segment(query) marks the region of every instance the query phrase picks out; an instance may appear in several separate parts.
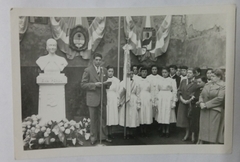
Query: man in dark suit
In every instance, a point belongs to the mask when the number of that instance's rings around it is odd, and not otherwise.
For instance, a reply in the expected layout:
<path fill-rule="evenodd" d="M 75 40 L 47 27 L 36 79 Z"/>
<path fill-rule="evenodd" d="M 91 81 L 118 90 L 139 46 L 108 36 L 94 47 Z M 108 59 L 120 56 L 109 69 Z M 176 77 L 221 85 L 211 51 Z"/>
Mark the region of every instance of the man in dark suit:
<path fill-rule="evenodd" d="M 83 74 L 81 83 L 81 87 L 86 90 L 86 95 L 87 105 L 89 108 L 90 118 L 91 122 L 90 129 L 91 138 L 90 136 L 91 144 L 94 144 L 99 138 L 100 134 L 101 104 L 101 98 L 103 102 L 102 117 L 102 126 L 101 131 L 102 129 L 101 139 L 106 141 L 107 142 L 111 142 L 111 140 L 107 138 L 106 116 L 106 107 L 107 101 L 106 92 L 106 88 L 109 88 L 110 84 L 106 82 L 107 78 L 107 69 L 100 66 L 102 62 L 102 55 L 97 53 L 93 55 L 93 64 L 88 67 L 85 69 Z M 103 95 L 101 95 L 101 88 L 102 86 L 101 77 L 103 77 Z"/>

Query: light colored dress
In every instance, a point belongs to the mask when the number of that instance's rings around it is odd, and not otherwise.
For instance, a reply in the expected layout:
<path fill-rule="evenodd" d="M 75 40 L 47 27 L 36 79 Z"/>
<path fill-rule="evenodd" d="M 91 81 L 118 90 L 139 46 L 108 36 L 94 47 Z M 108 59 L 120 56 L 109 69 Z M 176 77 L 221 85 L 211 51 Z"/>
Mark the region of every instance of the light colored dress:
<path fill-rule="evenodd" d="M 105 123 L 109 126 L 114 125 L 118 125 L 118 113 L 119 97 L 119 90 L 120 80 L 118 78 L 114 77 L 110 78 L 109 77 L 107 81 L 111 81 L 112 83 L 109 89 L 106 89 L 107 95 L 107 112 L 107 123 Z"/>
<path fill-rule="evenodd" d="M 131 92 L 130 99 L 127 103 L 126 108 L 126 127 L 134 128 L 139 126 L 139 116 L 137 107 L 138 101 L 138 85 L 134 79 L 131 82 Z M 124 126 L 125 104 L 125 90 L 123 87 L 124 82 L 121 82 L 120 85 L 121 89 L 120 96 L 121 96 L 120 103 L 122 105 L 119 109 L 119 125 Z"/>
<path fill-rule="evenodd" d="M 176 95 L 177 93 L 176 82 L 175 80 L 168 77 L 169 78 L 163 78 L 161 84 L 160 82 L 158 86 L 159 92 L 157 98 L 158 106 L 158 110 L 155 118 L 158 123 L 165 124 L 176 123 L 175 106 L 176 106 L 175 104 L 177 100 L 177 96 Z"/>
<path fill-rule="evenodd" d="M 156 110 L 158 103 L 156 101 L 157 96 L 159 91 L 158 86 L 160 82 L 161 84 L 163 77 L 157 74 L 158 75 L 154 75 L 153 74 L 149 75 L 146 79 L 150 82 L 151 86 L 151 96 L 152 100 L 153 114 L 153 118 L 155 118 L 156 114 Z"/>
<path fill-rule="evenodd" d="M 139 92 L 140 106 L 139 114 L 140 124 L 151 124 L 153 121 L 153 111 L 152 106 L 151 89 L 151 85 L 149 81 L 147 79 L 141 78 L 139 81 Z"/>

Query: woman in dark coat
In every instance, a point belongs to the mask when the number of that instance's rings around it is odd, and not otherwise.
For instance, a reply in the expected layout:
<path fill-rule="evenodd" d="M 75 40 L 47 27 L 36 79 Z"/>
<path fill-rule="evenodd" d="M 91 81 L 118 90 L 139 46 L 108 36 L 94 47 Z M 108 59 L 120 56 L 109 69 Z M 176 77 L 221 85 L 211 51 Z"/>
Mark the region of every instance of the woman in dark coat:
<path fill-rule="evenodd" d="M 199 103 L 199 97 L 205 84 L 207 83 L 207 78 L 204 76 L 200 76 L 196 78 L 197 83 L 199 86 L 199 87 L 194 94 L 194 98 L 191 102 L 191 111 L 189 115 L 190 115 L 190 129 L 192 136 L 192 141 L 194 144 L 197 140 L 199 131 L 199 127 L 200 113 L 201 109 Z"/>
<path fill-rule="evenodd" d="M 200 120 L 200 126 L 199 137 L 200 143 L 209 143 L 214 144 L 219 143 L 223 143 L 223 130 L 224 123 L 223 125 L 224 117 L 224 110 L 225 88 L 225 84 L 223 81 L 223 74 L 221 70 L 222 69 L 217 69 L 213 71 L 211 79 L 212 80 L 209 84 L 208 82 L 203 89 L 199 99 L 201 109 Z"/>
<path fill-rule="evenodd" d="M 190 131 L 189 130 L 190 124 L 189 122 L 188 111 L 190 107 L 190 103 L 194 97 L 193 96 L 195 92 L 199 87 L 195 79 L 194 78 L 193 69 L 191 68 L 189 68 L 187 72 L 187 79 L 183 79 L 180 84 L 178 91 L 178 96 L 180 103 L 179 101 L 177 120 L 177 127 L 185 128 L 186 129 L 186 133 L 183 139 L 181 140 L 185 141 L 188 139 Z"/>

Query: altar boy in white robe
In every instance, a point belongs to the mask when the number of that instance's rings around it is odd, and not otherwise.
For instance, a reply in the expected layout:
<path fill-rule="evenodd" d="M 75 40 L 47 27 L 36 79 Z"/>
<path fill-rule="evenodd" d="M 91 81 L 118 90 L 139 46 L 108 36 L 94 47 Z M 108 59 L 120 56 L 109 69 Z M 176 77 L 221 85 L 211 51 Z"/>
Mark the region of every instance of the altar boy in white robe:
<path fill-rule="evenodd" d="M 133 71 L 129 72 L 131 84 L 131 90 L 130 99 L 127 103 L 126 108 L 126 119 L 127 135 L 127 139 L 136 137 L 135 136 L 135 128 L 139 126 L 139 116 L 138 112 L 139 110 L 137 106 L 138 103 L 139 105 L 139 99 L 138 95 L 139 93 L 138 89 L 139 90 L 137 82 L 133 79 L 134 73 L 133 75 Z M 126 81 L 122 80 L 120 84 L 119 94 L 120 98 L 119 105 L 119 124 L 120 126 L 124 126 L 125 125 L 124 120 L 125 122 L 125 109 L 126 95 L 126 91 L 124 87 L 124 82 Z"/>
<path fill-rule="evenodd" d="M 159 92 L 158 85 L 162 80 L 164 78 L 158 74 L 158 67 L 155 65 L 154 64 L 151 68 L 151 72 L 153 73 L 148 76 L 147 77 L 146 79 L 150 82 L 151 86 L 151 93 L 152 103 L 153 113 L 153 117 L 154 119 L 157 111 L 157 104 L 156 100 L 158 92 Z"/>
<path fill-rule="evenodd" d="M 144 137 L 148 137 L 149 135 L 147 128 L 147 126 L 153 123 L 153 113 L 152 104 L 151 89 L 151 85 L 150 81 L 146 79 L 147 75 L 147 70 L 144 66 L 142 69 L 141 67 L 141 77 L 142 77 L 139 81 L 139 93 L 140 103 L 141 103 L 139 107 L 140 107 L 139 113 L 139 117 L 141 126 L 140 125 L 141 132 L 141 136 Z"/>
<path fill-rule="evenodd" d="M 138 83 L 140 78 L 142 78 L 137 74 L 139 74 L 139 70 L 137 65 L 132 65 L 131 69 L 133 74 L 133 79 L 134 79 L 136 83 Z"/>
<path fill-rule="evenodd" d="M 119 92 L 120 80 L 117 78 L 113 76 L 114 72 L 114 68 L 112 66 L 108 66 L 107 69 L 108 74 L 108 78 L 107 81 L 112 83 L 110 87 L 106 90 L 107 94 L 107 121 L 106 123 L 108 127 L 108 137 L 111 139 L 115 138 L 114 137 L 112 134 L 112 126 L 117 125 L 118 125 L 119 120 L 118 119 L 118 114 L 119 96 Z"/>
<path fill-rule="evenodd" d="M 169 69 L 165 67 L 163 68 L 162 69 L 162 74 L 163 78 L 161 83 L 158 84 L 158 86 L 159 92 L 157 96 L 158 104 L 157 109 L 158 107 L 158 113 L 156 114 L 156 118 L 155 118 L 158 123 L 162 125 L 162 132 L 161 136 L 165 136 L 168 138 L 170 135 L 169 131 L 169 127 L 170 123 L 176 123 L 176 119 L 175 108 L 177 100 L 177 94 L 176 96 L 177 90 L 177 88 L 175 79 L 170 78 L 169 75 Z"/>

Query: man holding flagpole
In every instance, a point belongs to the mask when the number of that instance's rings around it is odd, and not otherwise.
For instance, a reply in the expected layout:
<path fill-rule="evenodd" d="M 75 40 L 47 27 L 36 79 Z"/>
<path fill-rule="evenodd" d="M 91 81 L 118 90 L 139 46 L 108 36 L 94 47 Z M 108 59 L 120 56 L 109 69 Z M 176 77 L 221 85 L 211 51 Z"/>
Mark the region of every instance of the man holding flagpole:
<path fill-rule="evenodd" d="M 123 76 L 123 80 L 121 83 L 120 98 L 120 102 L 119 121 L 119 125 L 124 126 L 124 137 L 126 140 L 127 136 L 127 127 L 132 128 L 139 126 L 138 116 L 137 107 L 137 88 L 136 83 L 137 82 L 133 81 L 133 72 L 131 71 L 131 67 L 130 52 L 131 46 L 128 44 L 127 44 L 123 47 L 124 51 L 124 59 Z M 131 133 L 132 135 L 132 130 Z"/>
<path fill-rule="evenodd" d="M 91 120 L 90 131 L 91 136 L 90 139 L 92 145 L 96 143 L 97 139 L 98 141 L 99 139 L 101 144 L 101 140 L 105 140 L 107 142 L 111 142 L 111 140 L 107 138 L 106 114 L 106 103 L 107 105 L 106 89 L 110 87 L 111 83 L 106 81 L 108 77 L 107 76 L 107 72 L 106 68 L 101 67 L 102 59 L 102 55 L 96 52 L 93 56 L 93 64 L 88 67 L 85 69 L 83 74 L 81 83 L 81 87 L 86 90 L 86 95 L 87 105 L 89 109 L 90 119 Z"/>

